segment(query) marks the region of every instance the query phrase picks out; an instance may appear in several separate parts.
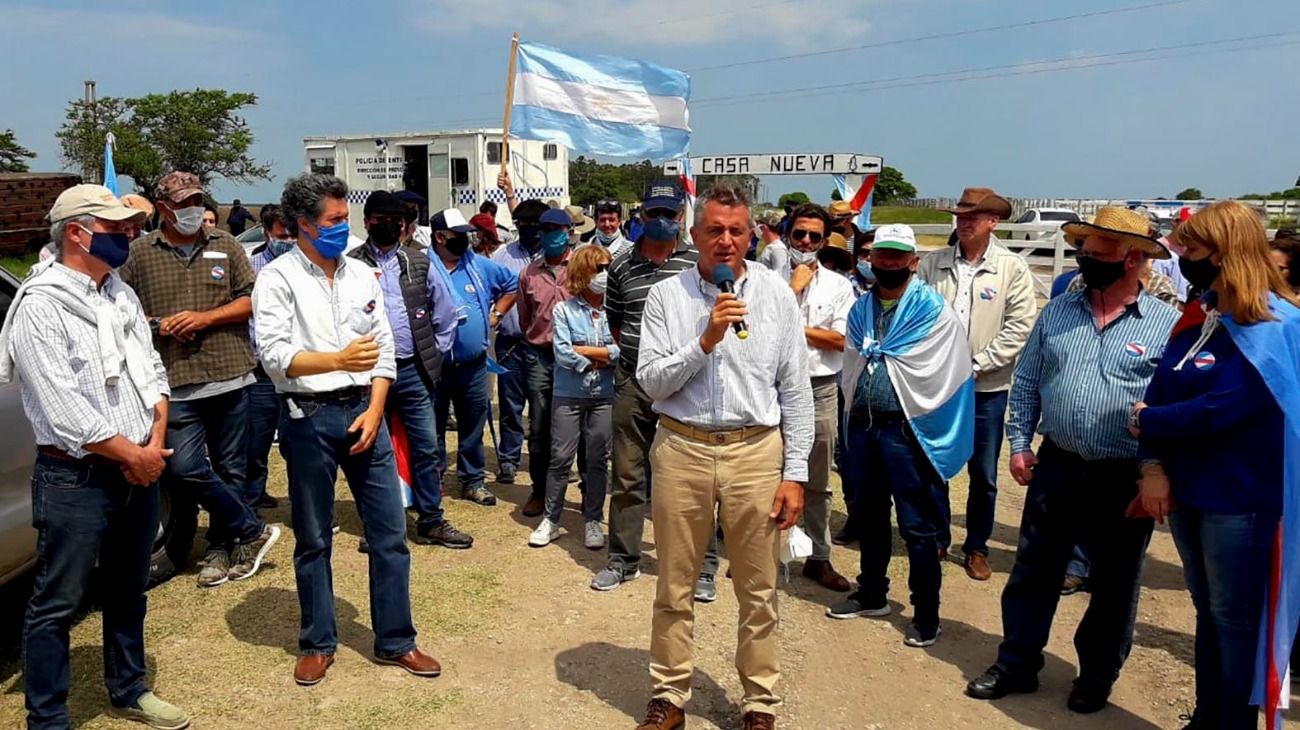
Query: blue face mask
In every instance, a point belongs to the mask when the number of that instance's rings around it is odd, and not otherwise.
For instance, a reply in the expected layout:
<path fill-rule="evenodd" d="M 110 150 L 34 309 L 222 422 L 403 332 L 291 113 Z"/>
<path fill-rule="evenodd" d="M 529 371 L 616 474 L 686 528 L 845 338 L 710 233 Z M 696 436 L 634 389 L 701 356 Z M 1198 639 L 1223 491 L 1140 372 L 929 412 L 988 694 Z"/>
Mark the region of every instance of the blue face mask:
<path fill-rule="evenodd" d="M 327 259 L 333 260 L 342 255 L 346 248 L 349 236 L 349 223 L 345 221 L 334 226 L 319 227 L 317 237 L 309 240 L 320 255 Z"/>
<path fill-rule="evenodd" d="M 267 240 L 266 245 L 273 258 L 278 257 L 286 253 L 294 247 L 296 243 L 296 239 L 289 238 L 283 239 L 276 239 L 272 238 Z"/>
<path fill-rule="evenodd" d="M 126 263 L 129 253 L 130 239 L 126 233 L 113 233 L 95 232 L 88 229 L 82 229 L 91 234 L 91 244 L 89 248 L 81 247 L 89 254 L 105 263 L 114 270 Z"/>
<path fill-rule="evenodd" d="M 869 261 L 859 261 L 856 265 L 856 269 L 859 275 L 866 283 L 871 284 L 875 282 L 876 278 Z"/>
<path fill-rule="evenodd" d="M 541 237 L 542 249 L 543 253 L 546 257 L 555 258 L 561 256 L 569 245 L 570 241 L 568 232 L 563 230 L 543 232 Z"/>
<path fill-rule="evenodd" d="M 675 220 L 663 217 L 658 218 L 653 218 L 646 222 L 644 229 L 644 236 L 653 241 L 677 241 L 680 230 L 680 223 Z"/>

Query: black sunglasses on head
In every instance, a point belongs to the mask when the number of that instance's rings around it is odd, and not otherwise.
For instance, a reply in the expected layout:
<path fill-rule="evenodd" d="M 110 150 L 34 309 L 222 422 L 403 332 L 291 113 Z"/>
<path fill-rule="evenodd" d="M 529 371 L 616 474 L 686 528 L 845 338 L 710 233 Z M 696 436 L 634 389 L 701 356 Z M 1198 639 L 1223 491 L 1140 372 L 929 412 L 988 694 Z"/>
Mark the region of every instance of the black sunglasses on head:
<path fill-rule="evenodd" d="M 824 236 L 822 233 L 800 229 L 796 229 L 791 232 L 791 238 L 796 241 L 802 241 L 806 238 L 812 243 L 819 243 L 823 240 Z"/>

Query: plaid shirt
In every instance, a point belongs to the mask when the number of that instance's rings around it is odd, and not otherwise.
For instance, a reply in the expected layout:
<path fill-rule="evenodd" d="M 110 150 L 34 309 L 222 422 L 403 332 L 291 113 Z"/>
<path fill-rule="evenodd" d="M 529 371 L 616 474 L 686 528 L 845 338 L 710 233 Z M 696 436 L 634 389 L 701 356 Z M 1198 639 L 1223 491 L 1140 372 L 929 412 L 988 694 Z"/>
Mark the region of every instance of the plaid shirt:
<path fill-rule="evenodd" d="M 147 317 L 163 318 L 183 311 L 204 312 L 221 307 L 241 297 L 251 296 L 255 275 L 247 255 L 233 237 L 222 231 L 204 229 L 188 259 L 164 239 L 162 231 L 150 233 L 133 242 L 127 263 L 118 270 L 122 280 L 136 291 Z M 250 373 L 255 365 L 246 321 L 212 327 L 200 332 L 189 342 L 154 334 L 155 346 L 166 367 L 171 388 L 230 380 Z"/>

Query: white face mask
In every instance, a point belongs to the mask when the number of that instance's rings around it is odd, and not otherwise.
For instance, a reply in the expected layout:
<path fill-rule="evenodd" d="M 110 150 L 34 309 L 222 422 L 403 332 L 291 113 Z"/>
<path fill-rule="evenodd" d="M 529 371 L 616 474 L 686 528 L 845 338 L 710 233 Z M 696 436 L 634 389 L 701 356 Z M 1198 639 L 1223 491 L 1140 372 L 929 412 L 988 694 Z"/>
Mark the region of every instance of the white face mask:
<path fill-rule="evenodd" d="M 610 245 L 619 237 L 619 232 L 617 229 L 613 232 L 608 234 L 597 229 L 596 236 L 600 243 L 608 247 Z"/>
<path fill-rule="evenodd" d="M 177 209 L 172 212 L 175 217 L 175 227 L 178 233 L 184 236 L 189 236 L 198 232 L 203 223 L 203 217 L 205 210 L 202 206 L 192 206 L 185 208 Z"/>
<path fill-rule="evenodd" d="M 817 260 L 817 252 L 807 252 L 791 247 L 790 252 L 791 259 L 798 265 L 810 265 Z"/>
<path fill-rule="evenodd" d="M 592 293 L 602 295 L 606 292 L 608 283 L 608 271 L 602 271 L 595 275 L 589 283 L 588 288 Z"/>

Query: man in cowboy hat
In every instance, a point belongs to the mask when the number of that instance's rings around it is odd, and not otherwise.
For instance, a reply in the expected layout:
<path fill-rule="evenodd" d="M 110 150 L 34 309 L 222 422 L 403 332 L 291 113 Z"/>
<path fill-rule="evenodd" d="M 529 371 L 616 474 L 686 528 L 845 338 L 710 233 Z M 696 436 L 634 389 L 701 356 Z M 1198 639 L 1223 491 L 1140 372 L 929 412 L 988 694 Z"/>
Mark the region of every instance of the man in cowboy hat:
<path fill-rule="evenodd" d="M 1001 220 L 1011 217 L 1011 204 L 989 188 L 966 188 L 955 208 L 946 210 L 955 216 L 959 244 L 936 252 L 924 259 L 917 273 L 950 303 L 966 330 L 976 379 L 975 451 L 968 465 L 969 485 L 966 513 L 967 536 L 962 548 L 964 566 L 969 578 L 980 581 L 988 580 L 992 573 L 987 561 L 997 494 L 998 461 L 1002 446 L 1004 419 L 1014 366 L 1034 323 L 1037 307 L 1032 275 L 1023 259 L 1002 247 L 992 232 Z M 940 538 L 940 548 L 947 550 L 952 538 L 947 532 Z"/>
<path fill-rule="evenodd" d="M 1011 472 L 1017 483 L 1028 486 L 1015 564 L 1002 596 L 1004 638 L 995 664 L 965 687 L 969 696 L 990 701 L 1015 692 L 1034 692 L 1064 576 L 1074 545 L 1083 543 L 1092 562 L 1090 603 L 1073 641 L 1079 656 L 1079 673 L 1067 705 L 1077 714 L 1101 711 L 1131 647 L 1140 574 L 1154 522 L 1146 515 L 1128 516 L 1138 492 L 1137 439 L 1127 430 L 1133 403 L 1141 400 L 1179 314 L 1144 291 L 1140 285 L 1143 256 L 1167 257 L 1164 247 L 1148 234 L 1148 221 L 1141 214 L 1121 208 L 1101 208 L 1093 223 L 1076 222 L 1063 225 L 1064 236 L 1079 248 L 1078 262 L 1087 291 L 1064 294 L 1046 304 L 1015 369 L 1007 428 L 1012 453 Z M 1036 431 L 1044 436 L 1037 456 L 1031 448 Z"/>
<path fill-rule="evenodd" d="M 571 245 L 575 247 L 582 242 L 582 237 L 586 236 L 596 229 L 596 225 L 595 221 L 586 215 L 582 207 L 577 205 L 571 205 L 565 207 L 565 212 L 569 215 L 571 222 L 570 237 L 571 241 Z"/>
<path fill-rule="evenodd" d="M 832 219 L 832 231 L 840 233 L 848 241 L 854 241 L 858 231 L 853 219 L 859 211 L 854 211 L 848 201 L 838 200 L 831 202 L 827 209 Z"/>

